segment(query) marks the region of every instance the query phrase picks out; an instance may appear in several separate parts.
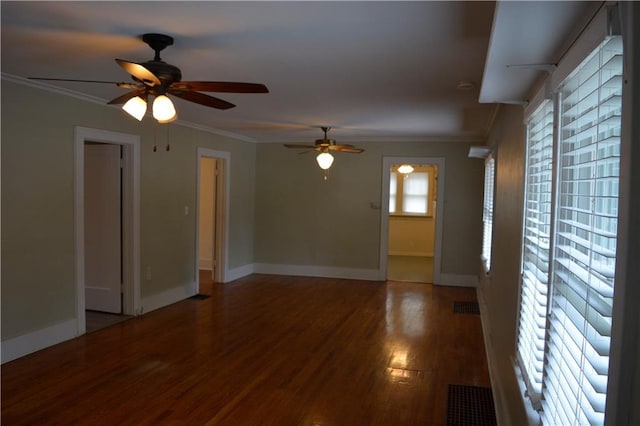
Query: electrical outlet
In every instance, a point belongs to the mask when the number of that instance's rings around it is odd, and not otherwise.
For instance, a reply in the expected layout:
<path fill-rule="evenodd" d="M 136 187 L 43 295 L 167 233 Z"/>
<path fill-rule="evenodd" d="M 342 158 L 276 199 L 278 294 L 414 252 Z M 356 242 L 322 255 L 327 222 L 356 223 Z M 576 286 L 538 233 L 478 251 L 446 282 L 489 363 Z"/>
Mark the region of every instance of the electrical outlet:
<path fill-rule="evenodd" d="M 146 266 L 145 271 L 145 279 L 147 280 L 151 280 L 151 266 Z"/>

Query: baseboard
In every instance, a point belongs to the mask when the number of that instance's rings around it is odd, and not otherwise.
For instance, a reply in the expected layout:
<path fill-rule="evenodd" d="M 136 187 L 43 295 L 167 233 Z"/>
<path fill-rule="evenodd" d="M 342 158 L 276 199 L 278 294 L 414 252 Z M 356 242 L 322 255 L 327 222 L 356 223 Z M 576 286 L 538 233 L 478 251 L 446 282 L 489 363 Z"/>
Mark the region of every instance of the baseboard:
<path fill-rule="evenodd" d="M 452 286 L 467 287 L 478 287 L 478 277 L 475 275 L 448 274 L 444 273 L 440 273 L 439 278 L 434 277 L 435 279 L 434 285 Z"/>
<path fill-rule="evenodd" d="M 160 293 L 145 297 L 141 300 L 141 314 L 145 314 L 152 311 L 169 305 L 178 302 L 194 295 L 197 293 L 197 284 L 192 282 L 184 284 L 183 286 L 173 288 Z"/>
<path fill-rule="evenodd" d="M 5 363 L 64 341 L 69 340 L 78 336 L 78 319 L 73 319 L 58 324 L 3 341 L 1 344 L 1 362 Z"/>
<path fill-rule="evenodd" d="M 396 251 L 389 251 L 388 254 L 390 256 L 399 256 L 420 257 L 434 257 L 434 253 L 432 252 L 418 252 Z"/>
<path fill-rule="evenodd" d="M 205 259 L 201 258 L 200 260 L 199 258 L 199 269 L 212 270 L 212 259 Z"/>
<path fill-rule="evenodd" d="M 486 304 L 483 293 L 482 288 L 478 287 L 476 293 L 480 310 L 481 324 L 483 332 L 483 337 L 491 385 L 494 400 L 496 415 L 496 420 L 498 425 L 505 425 L 511 423 L 505 423 L 505 417 L 509 417 L 507 416 L 504 409 L 505 402 L 504 393 L 498 375 L 498 370 L 493 353 L 492 336 L 488 318 Z"/>
<path fill-rule="evenodd" d="M 227 283 L 249 275 L 254 274 L 254 264 L 248 264 L 239 267 L 227 270 L 224 279 L 224 283 Z"/>
<path fill-rule="evenodd" d="M 478 287 L 476 292 L 480 310 L 481 320 L 485 350 L 493 395 L 496 414 L 497 426 L 506 425 L 519 424 L 533 426 L 538 424 L 535 420 L 537 413 L 526 408 L 518 380 L 514 360 L 510 359 L 509 368 L 505 368 L 504 362 L 501 366 L 496 354 L 493 343 L 492 331 L 488 315 L 488 311 L 482 287 Z M 522 415 L 519 415 L 519 411 L 522 411 Z"/>
<path fill-rule="evenodd" d="M 258 263 L 254 265 L 254 273 L 281 275 L 319 277 L 333 278 L 362 280 L 379 281 L 379 269 L 347 268 L 306 265 L 294 265 L 274 264 Z"/>

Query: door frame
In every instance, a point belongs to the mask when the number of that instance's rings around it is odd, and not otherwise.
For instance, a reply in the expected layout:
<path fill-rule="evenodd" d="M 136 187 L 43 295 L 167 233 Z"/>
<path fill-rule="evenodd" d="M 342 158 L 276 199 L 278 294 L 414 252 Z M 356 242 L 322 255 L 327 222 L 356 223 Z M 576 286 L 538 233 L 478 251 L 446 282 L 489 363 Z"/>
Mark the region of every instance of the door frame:
<path fill-rule="evenodd" d="M 213 252 L 217 254 L 218 262 L 218 266 L 215 270 L 217 275 L 212 278 L 217 282 L 224 283 L 228 274 L 228 233 L 229 204 L 231 165 L 231 152 L 213 150 L 208 148 L 198 147 L 197 149 L 196 198 L 195 243 L 195 260 L 194 264 L 195 278 L 195 293 L 198 293 L 200 254 L 200 237 L 199 233 L 200 213 L 200 200 L 201 158 L 213 158 L 221 163 L 221 172 L 218 176 L 217 185 L 215 189 L 214 212 L 215 218 L 214 220 L 216 228 L 214 233 L 215 237 Z"/>
<path fill-rule="evenodd" d="M 426 165 L 428 164 L 437 166 L 437 191 L 434 245 L 433 280 L 434 285 L 441 284 L 441 266 L 443 225 L 445 169 L 445 159 L 441 157 L 390 157 L 384 156 L 382 167 L 382 189 L 380 209 L 381 210 L 380 231 L 379 274 L 379 280 L 386 281 L 387 275 L 388 236 L 389 228 L 389 214 L 388 210 L 390 194 L 389 181 L 390 183 L 390 169 L 393 164 L 401 164 L 405 163 Z"/>
<path fill-rule="evenodd" d="M 74 179 L 75 267 L 76 301 L 78 326 L 78 335 L 86 333 L 85 300 L 85 277 L 84 208 L 84 142 L 104 143 L 123 146 L 122 205 L 122 218 L 123 234 L 122 238 L 123 298 L 122 310 L 125 315 L 140 315 L 140 136 L 129 134 L 76 126 L 74 130 L 74 152 L 75 158 Z"/>

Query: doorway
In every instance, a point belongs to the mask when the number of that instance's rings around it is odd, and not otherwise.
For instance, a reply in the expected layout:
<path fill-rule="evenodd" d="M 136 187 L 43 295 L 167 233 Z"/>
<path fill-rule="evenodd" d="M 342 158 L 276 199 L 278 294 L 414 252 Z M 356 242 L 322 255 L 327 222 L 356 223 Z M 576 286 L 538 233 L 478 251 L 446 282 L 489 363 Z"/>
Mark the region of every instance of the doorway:
<path fill-rule="evenodd" d="M 84 177 L 85 273 L 85 310 L 114 314 L 122 314 L 122 287 L 123 281 L 122 260 L 122 173 L 123 147 L 120 145 L 87 141 L 84 146 L 84 160 L 85 170 Z"/>
<path fill-rule="evenodd" d="M 384 157 L 383 162 L 383 189 L 381 221 L 380 272 L 382 280 L 403 281 L 436 284 L 440 282 L 440 253 L 442 229 L 442 202 L 444 191 L 444 159 L 424 157 Z"/>
<path fill-rule="evenodd" d="M 198 150 L 197 201 L 196 264 L 197 292 L 203 294 L 209 293 L 214 283 L 223 283 L 226 275 L 226 231 L 227 206 L 226 199 L 228 191 L 228 185 L 229 153 L 216 151 L 201 148 Z"/>
<path fill-rule="evenodd" d="M 94 324 L 108 324 L 117 318 L 110 319 L 104 316 L 136 315 L 140 313 L 139 204 L 139 175 L 140 141 L 138 136 L 89 128 L 77 127 L 75 131 L 75 171 L 74 175 L 75 191 L 76 298 L 78 329 L 78 335 L 94 329 Z M 91 316 L 91 322 L 88 326 L 88 312 L 102 313 L 96 322 Z"/>

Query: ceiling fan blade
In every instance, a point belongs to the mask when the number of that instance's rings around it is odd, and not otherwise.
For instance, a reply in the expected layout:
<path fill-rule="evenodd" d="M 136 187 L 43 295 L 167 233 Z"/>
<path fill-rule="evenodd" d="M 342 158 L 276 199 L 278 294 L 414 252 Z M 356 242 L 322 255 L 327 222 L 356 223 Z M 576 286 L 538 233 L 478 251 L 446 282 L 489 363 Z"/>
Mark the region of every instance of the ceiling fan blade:
<path fill-rule="evenodd" d="M 227 101 L 197 92 L 176 90 L 170 89 L 169 88 L 168 92 L 180 98 L 193 102 L 206 106 L 224 110 L 229 109 L 235 107 L 235 105 Z"/>
<path fill-rule="evenodd" d="M 364 149 L 356 148 L 352 146 L 342 145 L 333 145 L 328 148 L 332 150 L 339 152 L 352 153 L 360 153 L 364 152 Z"/>
<path fill-rule="evenodd" d="M 285 147 L 290 148 L 295 148 L 310 149 L 314 149 L 317 147 L 313 145 L 301 144 L 284 144 Z"/>
<path fill-rule="evenodd" d="M 139 96 L 145 93 L 146 89 L 147 88 L 139 88 L 136 90 L 134 90 L 126 93 L 116 98 L 115 98 L 108 102 L 108 104 L 123 104 L 129 100 L 130 99 L 136 96 Z"/>
<path fill-rule="evenodd" d="M 28 79 L 44 81 L 55 81 L 74 82 L 97 83 L 110 84 L 114 84 L 122 88 L 131 89 L 135 89 L 141 86 L 133 83 L 119 82 L 96 80 L 70 79 L 55 78 L 33 77 L 28 77 Z"/>
<path fill-rule="evenodd" d="M 127 72 L 148 86 L 153 86 L 162 84 L 158 77 L 146 68 L 138 63 L 120 59 L 115 59 L 116 62 Z"/>
<path fill-rule="evenodd" d="M 253 83 L 231 82 L 194 81 L 188 81 L 186 82 L 182 81 L 173 83 L 171 87 L 180 90 L 184 90 L 204 92 L 249 93 L 267 93 L 269 92 L 266 86 L 262 84 Z"/>

